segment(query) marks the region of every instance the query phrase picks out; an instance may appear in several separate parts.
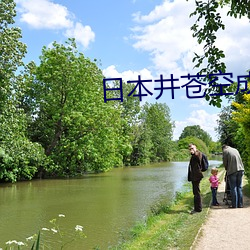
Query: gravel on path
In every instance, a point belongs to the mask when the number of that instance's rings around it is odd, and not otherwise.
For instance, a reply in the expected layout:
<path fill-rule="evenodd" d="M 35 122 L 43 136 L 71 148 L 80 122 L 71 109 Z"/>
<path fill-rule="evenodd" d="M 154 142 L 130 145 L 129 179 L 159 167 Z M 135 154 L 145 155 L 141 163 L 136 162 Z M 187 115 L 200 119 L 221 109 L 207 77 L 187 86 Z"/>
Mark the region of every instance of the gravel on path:
<path fill-rule="evenodd" d="M 208 216 L 206 221 L 201 228 L 191 249 L 196 250 L 218 250 L 222 249 L 239 250 L 250 250 L 250 198 L 244 196 L 243 200 L 244 206 L 243 208 L 228 208 L 227 202 L 223 201 L 225 197 L 225 181 L 222 181 L 218 188 L 218 192 L 217 197 L 220 206 L 211 206 L 208 212 Z"/>

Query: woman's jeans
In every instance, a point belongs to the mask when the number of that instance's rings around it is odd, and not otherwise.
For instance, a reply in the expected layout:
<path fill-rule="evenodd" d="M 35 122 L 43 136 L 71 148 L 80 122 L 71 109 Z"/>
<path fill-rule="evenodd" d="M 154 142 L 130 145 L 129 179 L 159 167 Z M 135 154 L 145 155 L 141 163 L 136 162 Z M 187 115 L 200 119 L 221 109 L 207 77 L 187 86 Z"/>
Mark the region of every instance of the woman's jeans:
<path fill-rule="evenodd" d="M 219 188 L 215 187 L 211 187 L 212 195 L 212 204 L 213 206 L 218 205 L 217 196 L 217 189 Z"/>
<path fill-rule="evenodd" d="M 242 179 L 244 172 L 245 171 L 238 171 L 234 173 L 229 175 L 228 177 L 230 188 L 231 195 L 232 199 L 232 207 L 235 208 L 239 207 L 243 207 L 243 203 L 242 186 Z"/>

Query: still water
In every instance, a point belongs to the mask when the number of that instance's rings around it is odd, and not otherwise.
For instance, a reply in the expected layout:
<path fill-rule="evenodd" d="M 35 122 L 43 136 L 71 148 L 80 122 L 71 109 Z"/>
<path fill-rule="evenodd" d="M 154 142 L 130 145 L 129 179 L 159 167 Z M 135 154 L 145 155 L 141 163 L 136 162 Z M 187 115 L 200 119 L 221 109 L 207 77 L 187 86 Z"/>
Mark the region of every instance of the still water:
<path fill-rule="evenodd" d="M 83 240 L 73 242 L 63 249 L 92 249 L 97 246 L 101 249 L 108 249 L 108 247 L 116 245 L 121 237 L 121 233 L 129 229 L 138 221 L 142 221 L 149 211 L 151 206 L 162 199 L 166 197 L 171 201 L 174 196 L 176 191 L 180 191 L 186 182 L 188 162 L 171 162 L 167 163 L 154 164 L 142 167 L 118 168 L 109 172 L 95 175 L 88 175 L 80 179 L 40 180 L 0 185 L 0 247 L 5 248 L 5 243 L 9 240 L 25 241 L 26 238 L 36 233 L 43 228 L 52 228 L 53 226 L 49 221 L 55 217 L 63 233 L 72 236 L 75 231 L 75 226 L 79 225 L 83 226 L 83 231 L 87 237 Z M 60 238 L 58 234 L 50 232 L 42 231 L 44 240 L 46 238 L 49 246 L 49 241 L 56 242 Z M 214 160 L 209 164 L 217 166 L 222 162 Z M 65 215 L 65 217 L 58 217 L 59 213 Z M 60 249 L 54 246 L 53 249 Z"/>

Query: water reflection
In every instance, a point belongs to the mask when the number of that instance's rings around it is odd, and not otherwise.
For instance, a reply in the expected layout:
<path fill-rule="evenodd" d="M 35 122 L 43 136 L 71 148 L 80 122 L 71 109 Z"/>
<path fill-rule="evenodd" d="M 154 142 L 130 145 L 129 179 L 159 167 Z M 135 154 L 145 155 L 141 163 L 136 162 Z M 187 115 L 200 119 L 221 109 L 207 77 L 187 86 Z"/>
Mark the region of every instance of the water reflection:
<path fill-rule="evenodd" d="M 163 197 L 168 197 L 170 202 L 174 195 L 186 182 L 188 162 L 172 162 L 168 163 L 157 164 L 141 167 L 119 168 L 103 174 L 87 176 L 80 179 L 54 180 L 41 180 L 26 182 L 21 182 L 13 185 L 7 184 L 1 184 L 0 193 L 0 247 L 4 248 L 4 243 L 9 240 L 23 240 L 27 237 L 37 232 L 43 227 L 51 227 L 49 220 L 56 217 L 58 218 L 58 214 L 65 214 L 66 218 L 60 218 L 64 227 L 74 229 L 75 225 L 82 225 L 87 236 L 84 241 L 84 245 L 70 245 L 69 249 L 91 249 L 97 245 L 106 250 L 109 245 L 116 243 L 119 237 L 119 232 L 126 230 L 145 217 L 152 205 Z M 217 165 L 221 162 L 215 161 L 209 162 Z"/>

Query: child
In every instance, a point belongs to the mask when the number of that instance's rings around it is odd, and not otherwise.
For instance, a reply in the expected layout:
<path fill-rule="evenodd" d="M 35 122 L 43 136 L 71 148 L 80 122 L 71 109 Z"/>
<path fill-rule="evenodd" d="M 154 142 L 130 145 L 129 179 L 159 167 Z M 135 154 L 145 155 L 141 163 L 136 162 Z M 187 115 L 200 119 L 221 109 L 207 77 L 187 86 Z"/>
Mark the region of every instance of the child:
<path fill-rule="evenodd" d="M 218 185 L 220 184 L 219 180 L 217 176 L 218 172 L 218 169 L 216 168 L 212 168 L 211 171 L 211 175 L 209 179 L 210 183 L 211 183 L 212 197 L 212 205 L 215 206 L 219 206 L 219 204 L 217 200 L 217 193 Z"/>

